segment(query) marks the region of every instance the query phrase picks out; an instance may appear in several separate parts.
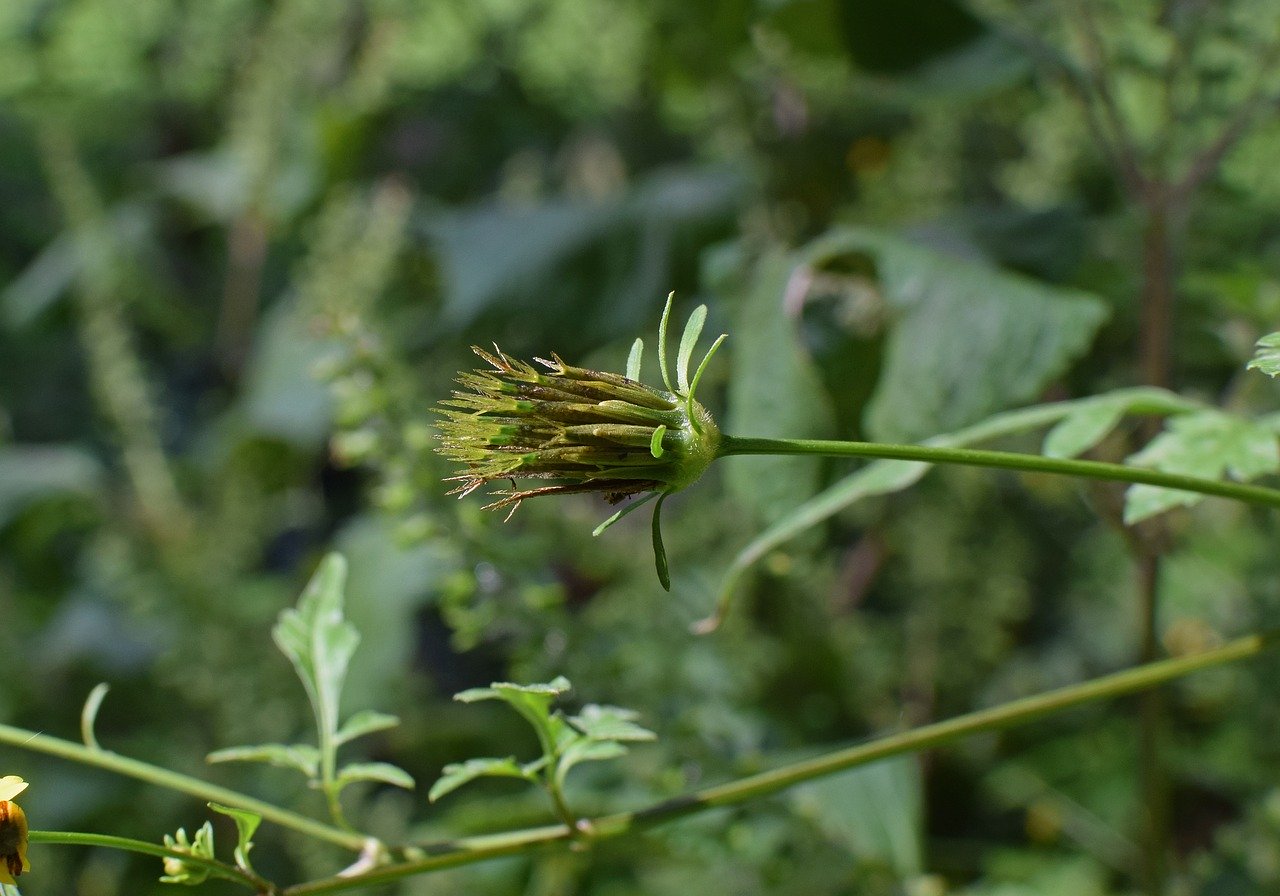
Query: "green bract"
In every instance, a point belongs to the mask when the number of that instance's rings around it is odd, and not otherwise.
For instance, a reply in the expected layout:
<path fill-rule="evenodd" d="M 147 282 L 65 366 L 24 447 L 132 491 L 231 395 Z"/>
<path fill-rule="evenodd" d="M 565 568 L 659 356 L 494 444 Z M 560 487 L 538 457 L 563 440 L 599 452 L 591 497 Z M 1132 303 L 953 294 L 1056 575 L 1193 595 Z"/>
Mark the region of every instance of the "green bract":
<path fill-rule="evenodd" d="M 492 368 L 460 374 L 458 381 L 464 388 L 442 403 L 440 454 L 466 465 L 466 470 L 450 480 L 460 483 L 452 493 L 464 496 L 491 482 L 510 482 L 510 488 L 496 491 L 488 508 L 516 508 L 524 499 L 541 496 L 596 492 L 615 504 L 637 494 L 645 497 L 611 517 L 596 533 L 656 495 L 654 538 L 659 576 L 665 588 L 670 586 L 658 525 L 662 498 L 696 481 L 718 454 L 721 436 L 711 416 L 693 397 L 703 370 L 725 336 L 718 337 L 690 380 L 689 361 L 706 317 L 705 305 L 694 310 L 681 339 L 674 387 L 667 368 L 666 333 L 672 300 L 669 296 L 659 333 L 659 360 L 666 391 L 638 382 L 643 343 L 636 339 L 625 375 L 571 366 L 556 355 L 536 360 L 540 367 L 509 357 L 495 346 L 493 353 L 472 347 Z M 517 480 L 545 481 L 523 488 Z"/>

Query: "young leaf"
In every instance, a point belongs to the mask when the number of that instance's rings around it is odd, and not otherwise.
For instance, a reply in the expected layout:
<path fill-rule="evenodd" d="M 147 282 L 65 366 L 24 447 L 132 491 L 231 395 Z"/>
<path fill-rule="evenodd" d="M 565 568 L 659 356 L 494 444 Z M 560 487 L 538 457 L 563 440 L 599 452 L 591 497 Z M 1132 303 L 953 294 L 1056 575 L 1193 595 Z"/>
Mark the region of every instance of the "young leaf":
<path fill-rule="evenodd" d="M 681 393 L 688 394 L 690 387 L 688 372 L 692 354 L 705 323 L 707 315 L 707 305 L 699 305 L 691 314 L 682 335 L 677 358 L 677 383 Z"/>
<path fill-rule="evenodd" d="M 530 773 L 517 763 L 513 756 L 503 758 L 475 758 L 445 766 L 440 777 L 431 787 L 428 794 L 428 800 L 432 802 L 473 780 L 482 777 L 511 777 L 529 780 L 534 780 Z"/>
<path fill-rule="evenodd" d="M 325 557 L 305 589 L 296 609 L 285 609 L 272 633 L 276 644 L 292 663 L 307 692 L 321 730 L 330 736 L 336 732 L 340 696 L 348 665 L 360 637 L 355 629 L 343 616 L 343 593 L 347 571 L 346 560 L 335 552 Z"/>
<path fill-rule="evenodd" d="M 1113 400 L 1108 400 L 1104 397 L 1082 405 L 1050 430 L 1043 443 L 1042 453 L 1047 457 L 1062 458 L 1074 458 L 1095 446 L 1113 430 L 1123 417 L 1125 410 L 1124 406 Z"/>
<path fill-rule="evenodd" d="M 1246 369 L 1256 369 L 1272 377 L 1280 377 L 1280 332 L 1273 332 L 1260 339 L 1257 344 L 1258 348 L 1253 359 L 1246 365 Z"/>
<path fill-rule="evenodd" d="M 388 784 L 410 790 L 416 787 L 414 779 L 404 770 L 391 764 L 382 762 L 350 763 L 338 771 L 337 782 L 339 789 L 357 781 L 367 781 Z"/>
<path fill-rule="evenodd" d="M 247 870 L 252 870 L 248 855 L 253 846 L 252 839 L 262 819 L 260 815 L 243 809 L 227 806 L 214 802 L 208 802 L 209 808 L 233 819 L 237 828 L 238 842 L 234 852 L 234 858 L 238 867 Z"/>
<path fill-rule="evenodd" d="M 562 787 L 569 771 L 578 764 L 590 761 L 601 761 L 620 757 L 627 752 L 627 748 L 622 744 L 615 741 L 597 741 L 580 739 L 566 748 L 561 755 L 555 771 L 556 786 Z"/>
<path fill-rule="evenodd" d="M 315 779 L 318 775 L 320 752 L 315 746 L 306 745 L 263 744 L 265 745 L 231 747 L 211 752 L 205 759 L 211 763 L 236 761 L 265 762 L 276 767 L 291 768 L 300 771 L 310 779 Z"/>
<path fill-rule="evenodd" d="M 1139 452 L 1127 459 L 1129 463 L 1157 468 L 1162 471 L 1217 479 L 1226 474 L 1239 481 L 1247 481 L 1261 475 L 1280 471 L 1280 450 L 1275 432 L 1259 422 L 1236 417 L 1213 410 L 1204 410 L 1173 418 L 1166 429 Z M 1134 485 L 1126 493 L 1124 520 L 1131 525 L 1177 506 L 1192 506 L 1204 498 L 1200 494 L 1146 485 Z"/>
<path fill-rule="evenodd" d="M 589 704 L 582 708 L 580 713 L 569 718 L 570 723 L 587 738 L 594 741 L 651 741 L 656 739 L 655 733 L 638 725 L 634 721 L 640 716 L 635 711 L 618 707 Z"/>
<path fill-rule="evenodd" d="M 634 342 L 630 350 L 626 366 L 626 377 L 632 380 L 640 381 L 643 353 L 643 339 L 637 338 Z"/>
<path fill-rule="evenodd" d="M 362 710 L 349 717 L 342 725 L 336 734 L 334 740 L 336 745 L 341 745 L 364 735 L 396 727 L 400 722 L 399 718 L 395 716 L 370 710 Z"/>

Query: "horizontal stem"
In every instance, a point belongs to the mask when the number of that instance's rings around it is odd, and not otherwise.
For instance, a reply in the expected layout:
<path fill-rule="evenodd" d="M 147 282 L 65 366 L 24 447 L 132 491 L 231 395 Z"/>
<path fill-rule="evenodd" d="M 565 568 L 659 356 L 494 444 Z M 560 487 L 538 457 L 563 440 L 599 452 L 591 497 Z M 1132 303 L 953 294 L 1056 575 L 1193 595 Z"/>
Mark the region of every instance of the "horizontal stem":
<path fill-rule="evenodd" d="M 799 455 L 890 459 L 1016 470 L 1149 485 L 1230 498 L 1250 503 L 1280 507 L 1280 490 L 1248 484 L 1183 475 L 1146 468 L 1088 460 L 1055 458 L 1032 454 L 978 449 L 850 441 L 794 439 L 744 438 L 722 435 L 719 456 L 746 455 Z"/>
<path fill-rule="evenodd" d="M 96 767 L 201 799 L 251 811 L 264 819 L 323 841 L 359 851 L 365 846 L 367 839 L 358 834 L 341 830 L 288 810 L 226 788 L 205 782 L 199 779 L 100 749 L 91 749 L 80 744 L 0 723 L 0 743 L 27 750 L 42 753 L 86 765 Z"/>
<path fill-rule="evenodd" d="M 972 734 L 1018 725 L 1073 706 L 1143 690 L 1200 670 L 1251 657 L 1280 642 L 1280 629 L 1237 639 L 1224 645 L 1190 656 L 1158 661 L 900 733 L 668 800 L 641 810 L 610 815 L 579 823 L 575 830 L 564 824 L 448 841 L 421 847 L 423 858 L 390 865 L 348 878 L 328 878 L 286 888 L 283 896 L 305 896 L 373 886 L 401 878 L 533 850 L 544 845 L 581 838 L 615 837 L 710 809 L 743 803 L 796 785 L 898 755 L 933 748 Z"/>
<path fill-rule="evenodd" d="M 242 884 L 260 894 L 274 894 L 280 892 L 277 886 L 253 873 L 217 860 L 197 856 L 149 842 L 109 835 L 79 832 L 47 831 L 34 830 L 29 833 L 29 842 L 43 844 L 92 846 L 126 851 L 150 855 L 162 858 L 176 858 L 191 866 L 205 869 L 213 875 Z"/>

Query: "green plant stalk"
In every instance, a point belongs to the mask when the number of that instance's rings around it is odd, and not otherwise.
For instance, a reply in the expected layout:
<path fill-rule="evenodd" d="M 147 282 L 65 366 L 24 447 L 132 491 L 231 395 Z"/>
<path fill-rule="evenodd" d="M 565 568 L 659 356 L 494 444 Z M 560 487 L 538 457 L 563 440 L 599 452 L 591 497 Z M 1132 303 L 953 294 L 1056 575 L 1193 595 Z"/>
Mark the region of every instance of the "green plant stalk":
<path fill-rule="evenodd" d="M 264 819 L 323 841 L 358 851 L 366 846 L 366 838 L 352 832 L 344 831 L 294 812 L 184 774 L 159 767 L 105 750 L 91 749 L 76 743 L 5 724 L 0 724 L 0 743 L 30 751 L 42 753 L 85 765 L 96 767 L 207 801 L 212 801 L 254 812 Z"/>
<path fill-rule="evenodd" d="M 1237 482 L 1209 479 L 1127 465 L 1088 460 L 1053 458 L 1040 455 L 979 449 L 848 441 L 793 439 L 741 438 L 722 434 L 718 457 L 741 455 L 799 455 L 888 459 L 1006 469 L 1149 485 L 1222 497 L 1280 508 L 1280 490 Z"/>
<path fill-rule="evenodd" d="M 1200 670 L 1252 657 L 1280 642 L 1280 629 L 1239 638 L 1219 647 L 1190 656 L 1158 661 L 896 734 L 671 799 L 640 810 L 609 815 L 579 823 L 575 829 L 562 824 L 422 845 L 423 858 L 386 866 L 349 878 L 328 878 L 285 888 L 282 896 L 310 896 L 372 886 L 407 877 L 529 851 L 548 844 L 575 840 L 620 836 L 700 812 L 745 803 L 803 783 L 902 754 L 934 748 L 967 736 L 1022 724 L 1082 704 L 1144 690 Z"/>
<path fill-rule="evenodd" d="M 162 858 L 177 858 L 189 865 L 206 869 L 214 876 L 239 883 L 260 894 L 277 894 L 281 891 L 277 885 L 247 870 L 213 859 L 204 858 L 156 844 L 117 836 L 78 832 L 48 831 L 33 830 L 29 834 L 29 843 L 59 845 L 92 846 L 139 853 Z"/>

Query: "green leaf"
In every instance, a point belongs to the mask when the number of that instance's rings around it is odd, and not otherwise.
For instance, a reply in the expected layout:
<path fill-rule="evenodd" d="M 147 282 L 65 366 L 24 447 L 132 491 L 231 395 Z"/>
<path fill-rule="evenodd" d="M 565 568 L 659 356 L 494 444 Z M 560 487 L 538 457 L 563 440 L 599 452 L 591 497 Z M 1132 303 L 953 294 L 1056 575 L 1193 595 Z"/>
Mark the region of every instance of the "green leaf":
<path fill-rule="evenodd" d="M 608 740 L 621 741 L 651 741 L 656 739 L 656 734 L 634 723 L 639 716 L 635 711 L 618 707 L 593 704 L 588 704 L 581 709 L 580 713 L 569 718 L 570 723 L 588 739 L 598 741 Z"/>
<path fill-rule="evenodd" d="M 1257 342 L 1258 349 L 1253 359 L 1248 362 L 1245 369 L 1256 369 L 1272 377 L 1280 377 L 1280 332 L 1274 332 L 1263 337 Z"/>
<path fill-rule="evenodd" d="M 248 855 L 253 846 L 252 839 L 262 820 L 261 816 L 251 811 L 224 805 L 214 802 L 208 802 L 210 809 L 232 818 L 237 828 L 238 842 L 234 852 L 234 858 L 238 867 L 247 870 L 252 870 Z"/>
<path fill-rule="evenodd" d="M 339 789 L 351 783 L 359 781 L 368 781 L 387 784 L 411 790 L 417 787 L 414 779 L 404 770 L 392 764 L 381 762 L 350 763 L 337 772 L 337 785 Z"/>
<path fill-rule="evenodd" d="M 74 447 L 47 445 L 0 445 L 0 526 L 4 525 L 29 506 L 41 500 L 62 495 L 72 495 L 94 499 L 99 494 L 104 478 L 104 470 L 100 462 L 89 452 Z"/>
<path fill-rule="evenodd" d="M 497 682 L 486 688 L 467 689 L 454 695 L 453 700 L 466 703 L 496 699 L 511 702 L 513 695 L 529 695 L 548 698 L 548 706 L 551 699 L 569 691 L 572 686 L 564 676 L 558 676 L 550 682 L 522 685 L 506 682 Z"/>
<path fill-rule="evenodd" d="M 930 465 L 918 462 L 883 460 L 873 462 L 795 508 L 747 544 L 735 557 L 722 581 L 715 614 L 697 625 L 697 630 L 704 632 L 714 629 L 726 613 L 739 580 L 745 571 L 777 547 L 860 500 L 901 490 L 913 485 L 928 471 Z M 1030 407 L 1002 413 L 959 431 L 926 439 L 923 444 L 941 447 L 964 447 L 1043 427 L 1059 421 L 1095 400 L 1091 398 Z M 1139 388 L 1110 393 L 1111 400 L 1125 404 L 1132 413 L 1164 414 L 1188 411 L 1203 407 L 1164 390 Z"/>
<path fill-rule="evenodd" d="M 795 262 L 790 257 L 777 253 L 762 258 L 752 273 L 750 291 L 743 297 L 734 321 L 735 351 L 731 360 L 726 431 L 764 437 L 830 437 L 831 414 L 819 376 L 800 341 L 783 301 Z M 812 495 L 817 486 L 821 460 L 809 457 L 764 456 L 726 459 L 726 482 L 735 500 L 767 525 L 777 521 Z"/>
<path fill-rule="evenodd" d="M 1129 457 L 1127 462 L 1168 472 L 1215 479 L 1228 475 L 1241 482 L 1280 470 L 1280 450 L 1275 432 L 1261 422 L 1236 417 L 1214 410 L 1203 410 L 1173 418 L 1166 429 L 1139 452 Z M 1124 517 L 1125 523 L 1132 524 L 1178 506 L 1193 506 L 1204 498 L 1201 494 L 1145 485 L 1134 485 L 1127 490 Z"/>
<path fill-rule="evenodd" d="M 678 387 L 681 393 L 688 394 L 690 388 L 689 375 L 689 366 L 694 349 L 703 329 L 707 315 L 707 305 L 699 305 L 691 314 L 683 331 L 678 351 L 676 371 Z"/>
<path fill-rule="evenodd" d="M 334 739 L 336 745 L 341 745 L 362 736 L 375 732 L 392 728 L 400 724 L 399 718 L 395 716 L 370 710 L 363 710 L 353 715 L 346 720 L 336 734 Z"/>
<path fill-rule="evenodd" d="M 347 571 L 346 561 L 340 554 L 332 553 L 325 557 L 305 589 L 296 609 L 285 609 L 272 633 L 276 644 L 293 664 L 310 700 L 320 728 L 330 736 L 336 733 L 340 697 L 348 665 L 359 640 L 357 631 L 343 616 L 343 592 Z"/>
<path fill-rule="evenodd" d="M 630 350 L 626 366 L 626 377 L 639 382 L 641 376 L 643 353 L 643 339 L 637 338 L 633 343 Z"/>
<path fill-rule="evenodd" d="M 213 763 L 237 761 L 264 762 L 277 767 L 290 768 L 300 771 L 310 779 L 315 779 L 318 775 L 320 756 L 319 749 L 310 745 L 297 745 L 266 744 L 262 745 L 231 747 L 212 752 L 206 757 L 206 761 Z"/>
<path fill-rule="evenodd" d="M 671 492 L 663 492 L 658 498 L 655 504 L 651 520 L 651 538 L 655 561 L 656 572 L 661 585 L 665 591 L 671 591 L 671 584 L 668 561 L 661 531 L 661 511 L 664 501 Z"/>
<path fill-rule="evenodd" d="M 1114 429 L 1126 414 L 1137 412 L 1146 413 L 1176 414 L 1198 409 L 1200 405 L 1161 389 L 1139 387 L 1081 399 L 1072 403 L 1072 410 L 1050 430 L 1045 439 L 1042 450 L 1046 456 L 1058 458 L 1073 458 L 1094 447 Z"/>
<path fill-rule="evenodd" d="M 915 757 L 905 756 L 872 764 L 824 779 L 821 783 L 796 789 L 790 799 L 799 813 L 811 819 L 833 841 L 845 847 L 853 857 L 880 863 L 891 868 L 904 880 L 922 872 L 923 801 L 919 763 Z"/>
<path fill-rule="evenodd" d="M 868 228 L 837 230 L 817 240 L 799 254 L 798 273 L 847 266 L 850 258 L 871 269 L 893 322 L 889 330 L 883 366 L 865 418 L 868 432 L 880 441 L 912 441 L 967 426 L 1005 408 L 1035 399 L 1046 385 L 1086 349 L 1108 313 L 1105 304 L 1090 294 L 1054 287 L 978 262 L 925 248 Z M 755 363 L 767 355 L 747 355 Z"/>
<path fill-rule="evenodd" d="M 512 777 L 527 780 L 534 780 L 530 773 L 517 763 L 513 756 L 503 758 L 475 758 L 445 766 L 440 777 L 432 786 L 428 794 L 428 800 L 432 802 L 473 780 L 483 777 Z"/>
<path fill-rule="evenodd" d="M 599 741 L 580 739 L 564 749 L 556 766 L 555 777 L 557 786 L 562 787 L 569 771 L 577 765 L 586 762 L 614 759 L 626 754 L 627 750 L 626 746 L 616 741 Z"/>

